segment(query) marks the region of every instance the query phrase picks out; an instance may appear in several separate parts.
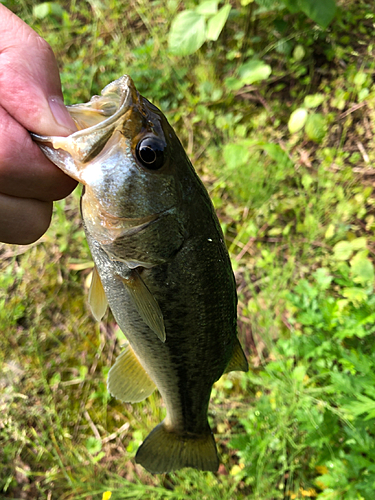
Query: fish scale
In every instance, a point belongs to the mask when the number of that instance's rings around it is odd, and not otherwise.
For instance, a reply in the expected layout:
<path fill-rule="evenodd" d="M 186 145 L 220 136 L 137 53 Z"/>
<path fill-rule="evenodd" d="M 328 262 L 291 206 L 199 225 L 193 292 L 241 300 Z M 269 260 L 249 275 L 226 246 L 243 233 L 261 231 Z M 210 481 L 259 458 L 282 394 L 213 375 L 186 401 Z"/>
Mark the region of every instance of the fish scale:
<path fill-rule="evenodd" d="M 89 301 L 96 319 L 100 319 L 105 312 L 107 301 L 118 324 L 126 336 L 128 342 L 108 374 L 108 390 L 114 397 L 127 402 L 136 402 L 148 397 L 157 386 L 166 407 L 166 418 L 149 435 L 138 449 L 135 460 L 152 473 L 165 473 L 184 467 L 215 471 L 219 464 L 215 442 L 206 417 L 212 386 L 224 372 L 248 369 L 247 361 L 237 338 L 236 317 L 237 300 L 235 281 L 220 225 L 207 192 L 191 164 L 179 140 L 161 111 L 138 93 L 130 77 L 124 76 L 109 85 L 88 103 L 67 107 L 80 130 L 66 138 L 33 136 L 48 158 L 66 173 L 84 184 L 81 206 L 84 228 L 95 265 Z"/>

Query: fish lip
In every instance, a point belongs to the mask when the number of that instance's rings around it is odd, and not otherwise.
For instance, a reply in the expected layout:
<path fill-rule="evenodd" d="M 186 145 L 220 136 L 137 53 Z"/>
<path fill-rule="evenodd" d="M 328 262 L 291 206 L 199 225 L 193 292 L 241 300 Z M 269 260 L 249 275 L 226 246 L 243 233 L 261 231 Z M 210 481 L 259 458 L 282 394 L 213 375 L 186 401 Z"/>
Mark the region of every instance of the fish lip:
<path fill-rule="evenodd" d="M 117 80 L 107 85 L 101 92 L 101 96 L 95 96 L 100 99 L 106 95 L 104 94 L 117 86 L 120 91 L 120 97 L 118 109 L 114 113 L 99 123 L 75 132 L 68 136 L 70 140 L 74 140 L 107 128 L 113 124 L 132 106 L 133 102 L 132 90 L 136 91 L 135 87 L 132 80 L 127 74 Z M 42 136 L 33 132 L 29 132 L 33 140 L 38 143 L 51 143 L 55 136 Z M 92 99 L 86 103 L 67 106 L 67 109 L 85 105 L 89 108 L 90 103 L 92 103 Z"/>

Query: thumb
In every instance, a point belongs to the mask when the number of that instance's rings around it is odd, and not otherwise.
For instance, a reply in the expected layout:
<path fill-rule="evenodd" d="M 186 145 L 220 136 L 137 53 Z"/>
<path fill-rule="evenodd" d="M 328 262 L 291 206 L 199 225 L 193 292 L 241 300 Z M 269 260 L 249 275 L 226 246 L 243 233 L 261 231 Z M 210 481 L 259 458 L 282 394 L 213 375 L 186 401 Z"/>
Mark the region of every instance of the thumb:
<path fill-rule="evenodd" d="M 17 121 L 28 130 L 43 135 L 67 135 L 76 130 L 75 124 L 64 106 L 58 67 L 52 50 L 48 43 L 43 39 L 25 23 L 0 3 L 0 105 Z"/>

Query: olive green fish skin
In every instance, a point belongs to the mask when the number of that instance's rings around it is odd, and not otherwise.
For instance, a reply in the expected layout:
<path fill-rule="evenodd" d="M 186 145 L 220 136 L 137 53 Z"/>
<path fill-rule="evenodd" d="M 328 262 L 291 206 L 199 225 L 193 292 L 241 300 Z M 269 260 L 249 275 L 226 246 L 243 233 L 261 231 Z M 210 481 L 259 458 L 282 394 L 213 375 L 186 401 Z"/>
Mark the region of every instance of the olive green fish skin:
<path fill-rule="evenodd" d="M 231 357 L 236 336 L 236 288 L 230 262 L 219 223 L 207 193 L 193 169 L 173 130 L 165 123 L 174 143 L 172 157 L 189 188 L 168 216 L 162 216 L 136 235 L 137 244 L 132 246 L 133 235 L 124 237 L 108 245 L 98 244 L 86 228 L 88 242 L 113 314 L 141 362 L 161 393 L 174 427 L 183 433 L 201 434 L 207 427 L 207 411 L 212 385 L 223 373 Z M 163 314 L 167 339 L 163 344 L 141 319 L 124 286 L 117 276 L 128 278 L 131 271 L 125 263 L 112 260 L 108 254 L 130 260 L 150 261 L 157 264 L 149 268 L 141 266 L 140 275 L 158 303 Z M 173 221 L 170 225 L 164 223 L 164 219 Z"/>
<path fill-rule="evenodd" d="M 110 118 L 108 127 L 95 126 L 87 144 L 84 140 L 84 130 L 72 135 L 69 143 L 63 138 L 36 138 L 46 155 L 66 172 L 86 185 L 81 200 L 81 209 L 88 243 L 106 295 L 115 319 L 127 338 L 137 358 L 160 392 L 167 410 L 164 426 L 167 431 L 188 440 L 211 434 L 206 415 L 212 386 L 225 371 L 237 345 L 237 301 L 235 281 L 220 225 L 207 192 L 196 173 L 175 133 L 161 112 L 137 92 L 130 78 L 124 77 L 106 88 L 98 100 L 98 109 L 108 96 L 108 103 L 115 94 L 117 112 Z M 160 309 L 165 329 L 164 343 L 143 318 L 126 285 L 135 279 L 150 292 Z M 164 151 L 162 166 L 155 170 L 149 169 L 137 157 L 136 148 L 146 136 L 156 138 Z M 171 463 L 144 465 L 152 472 L 166 472 L 185 465 L 215 471 L 218 465 L 217 457 L 205 462 L 194 456 L 180 461 L 176 467 Z M 96 124 L 94 113 L 87 118 L 89 125 Z M 56 148 L 66 148 L 69 154 L 44 144 L 49 141 Z M 142 446 L 137 455 L 142 464 L 146 461 L 141 452 Z M 149 446 L 147 439 L 142 447 Z M 77 115 L 81 109 L 77 104 Z"/>

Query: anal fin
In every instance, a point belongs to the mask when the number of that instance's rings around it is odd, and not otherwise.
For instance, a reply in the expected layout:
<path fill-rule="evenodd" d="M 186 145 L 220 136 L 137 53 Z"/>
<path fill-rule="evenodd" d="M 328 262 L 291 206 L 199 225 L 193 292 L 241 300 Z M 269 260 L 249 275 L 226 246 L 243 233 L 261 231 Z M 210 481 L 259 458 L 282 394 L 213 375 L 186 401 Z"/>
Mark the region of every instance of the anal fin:
<path fill-rule="evenodd" d="M 168 429 L 163 421 L 149 434 L 138 450 L 135 459 L 136 463 L 140 464 L 147 470 L 152 473 L 165 473 L 180 469 L 184 467 L 191 467 L 199 470 L 210 471 L 217 471 L 219 464 L 215 441 L 211 431 L 207 423 L 207 433 L 200 435 L 182 435 L 174 432 Z"/>
<path fill-rule="evenodd" d="M 126 278 L 119 276 L 129 293 L 141 317 L 149 327 L 163 343 L 166 339 L 166 335 L 163 316 L 159 306 L 156 300 L 152 294 L 136 269 L 131 270 L 130 277 Z"/>
<path fill-rule="evenodd" d="M 156 387 L 154 383 L 143 368 L 130 345 L 127 344 L 124 351 L 120 355 L 113 366 L 109 371 L 107 383 L 108 390 L 111 395 L 124 402 L 134 403 L 142 401 L 152 394 Z"/>
<path fill-rule="evenodd" d="M 96 267 L 93 268 L 92 278 L 88 295 L 88 301 L 93 315 L 96 320 L 100 322 L 107 309 L 108 304 L 107 300 L 100 278 Z"/>
<path fill-rule="evenodd" d="M 237 338 L 233 350 L 232 356 L 226 368 L 224 374 L 232 371 L 242 371 L 247 372 L 249 367 L 248 368 L 248 363 L 245 355 L 238 339 Z"/>

